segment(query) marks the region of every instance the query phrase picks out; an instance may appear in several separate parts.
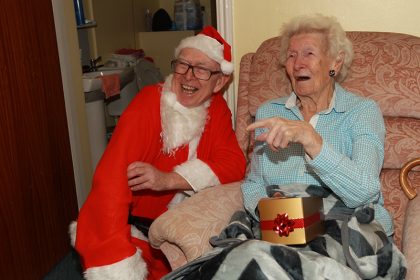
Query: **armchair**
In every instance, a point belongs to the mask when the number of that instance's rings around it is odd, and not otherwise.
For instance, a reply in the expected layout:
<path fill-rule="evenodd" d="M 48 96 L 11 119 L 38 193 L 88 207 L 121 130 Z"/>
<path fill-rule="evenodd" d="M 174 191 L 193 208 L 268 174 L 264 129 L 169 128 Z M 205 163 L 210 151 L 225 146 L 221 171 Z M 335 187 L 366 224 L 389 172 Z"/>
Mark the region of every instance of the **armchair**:
<path fill-rule="evenodd" d="M 385 144 L 385 158 L 381 178 L 386 208 L 393 214 L 395 230 L 394 241 L 407 257 L 408 265 L 407 279 L 420 279 L 420 246 L 415 238 L 420 232 L 420 196 L 416 196 L 415 188 L 420 186 L 420 169 L 415 166 L 420 164 L 420 38 L 403 34 L 379 32 L 347 32 L 354 45 L 355 57 L 347 79 L 341 84 L 352 92 L 372 98 L 378 103 L 384 115 L 387 133 Z M 152 224 L 149 234 L 151 244 L 163 251 L 174 269 L 200 256 L 211 249 L 209 237 L 217 235 L 226 226 L 231 215 L 237 210 L 242 208 L 242 197 L 240 189 L 240 181 L 232 184 L 217 186 L 201 191 L 165 213 Z M 279 38 L 275 37 L 264 41 L 255 53 L 248 53 L 242 57 L 240 65 L 236 131 L 237 138 L 245 155 L 249 158 L 253 145 L 253 137 L 245 129 L 253 120 L 258 106 L 267 100 L 291 93 L 291 87 L 284 71 L 279 65 Z"/>

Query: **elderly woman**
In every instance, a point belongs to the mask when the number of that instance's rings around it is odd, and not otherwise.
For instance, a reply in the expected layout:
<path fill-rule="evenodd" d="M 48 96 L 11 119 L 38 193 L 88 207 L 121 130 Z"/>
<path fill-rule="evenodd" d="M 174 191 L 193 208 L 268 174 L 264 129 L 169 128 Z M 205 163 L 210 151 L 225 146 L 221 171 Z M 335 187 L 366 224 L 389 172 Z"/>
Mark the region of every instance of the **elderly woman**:
<path fill-rule="evenodd" d="M 391 219 L 383 204 L 379 176 L 384 155 L 384 121 L 378 106 L 372 101 L 346 91 L 337 83 L 344 79 L 352 60 L 352 46 L 338 22 L 333 18 L 318 15 L 298 17 L 285 24 L 281 36 L 282 59 L 294 91 L 288 96 L 267 102 L 257 110 L 256 121 L 247 128 L 251 131 L 255 129 L 256 139 L 249 173 L 241 186 L 246 210 L 237 212 L 231 217 L 231 222 L 219 235 L 210 240 L 212 245 L 225 248 L 207 255 L 188 266 L 165 276 L 164 280 L 177 279 L 179 275 L 188 275 L 185 279 L 392 279 L 404 279 L 406 272 L 405 258 L 389 238 L 393 232 Z M 312 221 L 319 222 L 319 215 L 310 215 L 314 209 L 305 209 L 304 219 L 290 218 L 285 214 L 296 216 L 298 210 L 291 213 L 276 213 L 276 209 L 263 206 L 261 223 L 256 223 L 259 219 L 258 203 L 261 199 L 275 195 L 293 197 L 316 196 L 324 199 L 324 231 L 305 244 L 295 244 L 304 242 L 302 226 L 307 232 L 306 238 L 313 236 Z M 286 241 L 283 237 L 289 237 L 286 243 L 290 245 L 277 244 L 273 241 Z M 261 239 L 260 232 L 267 233 L 268 238 Z M 269 200 L 271 206 L 281 200 Z M 288 200 L 287 208 L 296 200 Z M 268 212 L 271 218 L 264 217 Z"/>
<path fill-rule="evenodd" d="M 77 223 L 77 231 L 72 233 L 75 240 L 75 248 L 80 255 L 86 279 L 158 279 L 171 270 L 161 252 L 150 247 L 146 236 L 137 229 L 143 226 L 137 221 L 153 220 L 183 198 L 205 188 L 220 184 L 241 180 L 245 172 L 245 158 L 239 147 L 232 127 L 230 111 L 221 93 L 231 76 L 233 69 L 231 61 L 231 48 L 214 28 L 208 26 L 200 34 L 183 39 L 175 51 L 175 59 L 172 63 L 173 74 L 168 76 L 164 84 L 159 84 L 143 88 L 123 114 L 101 160 L 95 172 L 92 189 L 87 200 L 80 211 Z"/>
<path fill-rule="evenodd" d="M 256 207 L 260 199 L 267 196 L 266 191 L 262 186 L 297 183 L 327 187 L 338 196 L 347 207 L 354 208 L 372 203 L 375 211 L 375 218 L 380 222 L 389 237 L 393 234 L 392 220 L 384 205 L 379 175 L 383 163 L 385 130 L 383 117 L 380 110 L 374 101 L 356 95 L 344 89 L 339 83 L 344 80 L 352 61 L 353 55 L 352 45 L 339 23 L 332 18 L 318 15 L 299 17 L 284 25 L 281 37 L 281 61 L 284 65 L 292 86 L 293 91 L 289 96 L 270 101 L 260 107 L 256 115 L 256 122 L 249 126 L 248 130 L 256 130 L 256 143 L 254 155 L 252 159 L 252 170 L 243 184 L 242 188 L 246 209 L 257 219 Z"/>
<path fill-rule="evenodd" d="M 393 229 L 392 220 L 384 205 L 379 175 L 384 159 L 385 126 L 382 114 L 375 102 L 348 91 L 338 84 L 345 79 L 353 57 L 352 45 L 339 23 L 333 18 L 319 15 L 297 17 L 284 25 L 281 36 L 281 61 L 284 65 L 293 90 L 290 95 L 266 102 L 257 110 L 256 119 L 247 129 L 255 132 L 256 141 L 252 155 L 250 172 L 241 186 L 245 209 L 255 222 L 259 220 L 258 202 L 263 198 L 271 196 L 320 196 L 324 198 L 325 224 L 325 234 L 319 236 L 303 247 L 290 247 L 270 245 L 253 240 L 235 248 L 223 261 L 223 268 L 231 265 L 229 255 L 248 255 L 248 259 L 259 260 L 255 275 L 275 275 L 275 279 L 332 279 L 346 275 L 345 279 L 353 279 L 383 277 L 387 279 L 403 279 L 406 272 L 405 259 L 392 242 Z M 275 261 L 268 265 L 270 257 Z M 254 279 L 267 279 L 257 276 Z"/>

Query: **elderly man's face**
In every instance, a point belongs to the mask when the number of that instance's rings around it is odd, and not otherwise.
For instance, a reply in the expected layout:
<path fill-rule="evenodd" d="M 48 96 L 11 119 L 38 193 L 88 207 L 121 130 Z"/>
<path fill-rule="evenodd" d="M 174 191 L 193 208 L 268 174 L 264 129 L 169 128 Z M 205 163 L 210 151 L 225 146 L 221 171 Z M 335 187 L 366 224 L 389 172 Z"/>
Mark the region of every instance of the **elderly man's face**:
<path fill-rule="evenodd" d="M 180 74 L 174 73 L 172 81 L 172 91 L 176 94 L 178 102 L 187 108 L 196 107 L 202 104 L 211 98 L 212 94 L 221 90 L 228 80 L 228 76 L 219 73 L 211 75 L 210 79 L 208 81 L 197 79 L 194 75 L 191 68 L 184 74 Z M 220 65 L 202 52 L 193 48 L 183 48 L 180 53 L 177 60 L 192 66 L 198 66 L 209 70 L 213 72 L 220 70 Z"/>

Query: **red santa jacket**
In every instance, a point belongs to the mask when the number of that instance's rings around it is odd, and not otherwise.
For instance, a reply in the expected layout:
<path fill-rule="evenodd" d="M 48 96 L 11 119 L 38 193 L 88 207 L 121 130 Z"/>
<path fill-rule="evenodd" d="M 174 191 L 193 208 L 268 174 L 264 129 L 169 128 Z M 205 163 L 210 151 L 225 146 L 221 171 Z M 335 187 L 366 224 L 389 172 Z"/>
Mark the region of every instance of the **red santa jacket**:
<path fill-rule="evenodd" d="M 84 269 L 112 264 L 131 256 L 136 252 L 136 247 L 131 243 L 130 226 L 127 222 L 129 213 L 136 216 L 155 218 L 167 210 L 166 206 L 174 196 L 175 192 L 156 192 L 148 190 L 133 193 L 128 187 L 127 180 L 127 166 L 134 161 L 141 161 L 150 163 L 162 171 L 172 171 L 174 167 L 188 160 L 188 145 L 178 148 L 174 154 L 167 155 L 162 152 L 160 104 L 162 87 L 158 85 L 145 87 L 131 103 L 121 117 L 110 141 L 98 165 L 94 175 L 92 189 L 80 212 L 77 223 L 77 230 L 75 247 L 81 256 Z M 231 113 L 221 94 L 215 94 L 212 98 L 208 111 L 208 118 L 197 148 L 197 158 L 207 164 L 216 175 L 222 184 L 241 180 L 245 172 L 245 158 L 237 142 L 231 123 Z"/>

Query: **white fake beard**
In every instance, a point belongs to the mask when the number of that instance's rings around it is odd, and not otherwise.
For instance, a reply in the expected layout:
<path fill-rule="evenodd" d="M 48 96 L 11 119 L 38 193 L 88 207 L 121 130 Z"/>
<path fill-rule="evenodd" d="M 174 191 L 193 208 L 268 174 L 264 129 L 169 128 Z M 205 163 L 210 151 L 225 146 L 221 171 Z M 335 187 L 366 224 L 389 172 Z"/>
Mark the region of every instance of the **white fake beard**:
<path fill-rule="evenodd" d="M 177 100 L 176 94 L 171 90 L 172 82 L 172 75 L 169 75 L 164 82 L 161 98 L 161 121 L 162 129 L 161 136 L 163 143 L 163 152 L 167 154 L 173 153 L 180 147 L 187 144 L 195 138 L 200 138 L 206 122 L 208 113 L 208 108 L 210 104 L 210 99 L 198 107 L 188 108 L 180 104 Z"/>

